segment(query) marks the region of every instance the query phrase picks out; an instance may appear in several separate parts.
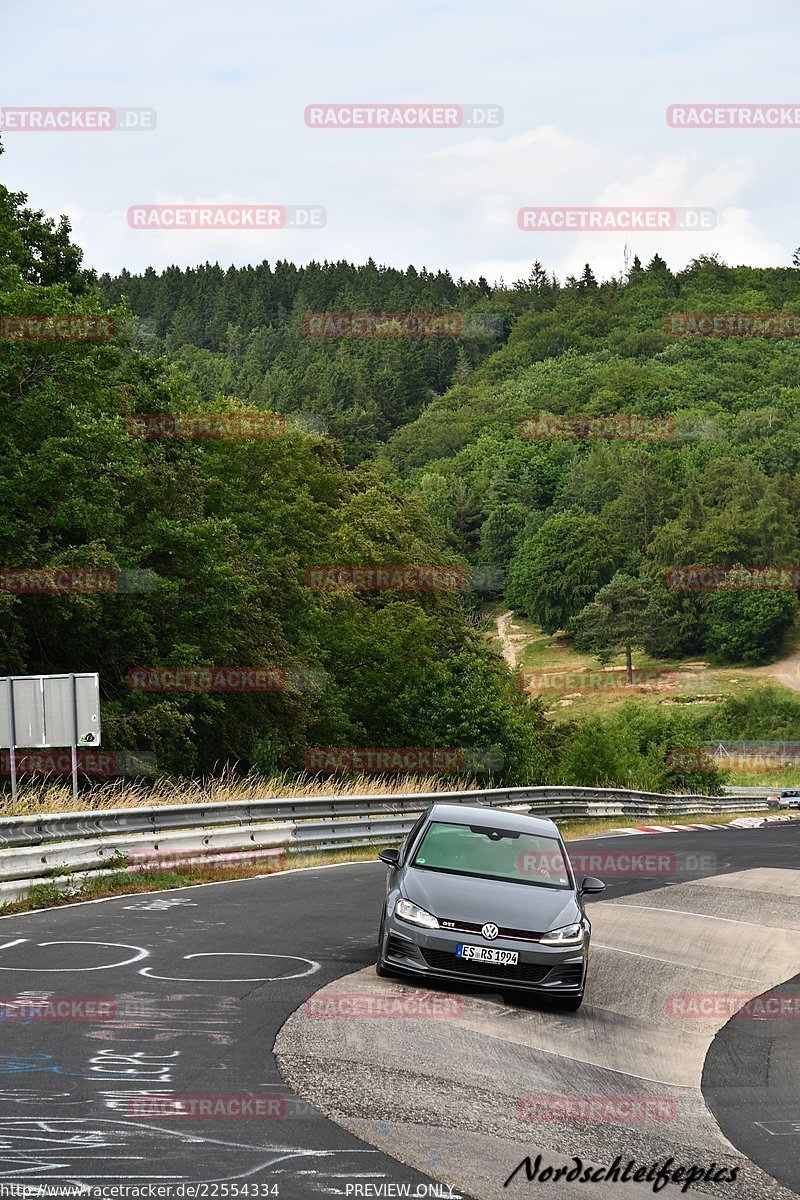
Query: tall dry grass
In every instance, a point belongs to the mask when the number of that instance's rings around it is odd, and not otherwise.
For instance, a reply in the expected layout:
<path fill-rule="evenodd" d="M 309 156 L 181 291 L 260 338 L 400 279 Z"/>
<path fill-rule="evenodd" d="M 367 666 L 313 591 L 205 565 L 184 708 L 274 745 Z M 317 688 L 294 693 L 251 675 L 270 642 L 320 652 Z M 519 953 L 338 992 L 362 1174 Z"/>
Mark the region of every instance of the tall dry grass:
<path fill-rule="evenodd" d="M 112 809 L 175 804 L 198 804 L 216 802 L 243 802 L 275 798 L 387 795 L 472 789 L 480 786 L 475 779 L 446 779 L 434 776 L 351 776 L 345 781 L 309 775 L 267 779 L 254 774 L 239 778 L 230 770 L 217 777 L 171 780 L 162 778 L 145 783 L 122 779 L 100 783 L 73 798 L 70 783 L 37 780 L 22 783 L 15 803 L 7 792 L 0 806 L 0 816 L 33 815 L 58 812 Z"/>

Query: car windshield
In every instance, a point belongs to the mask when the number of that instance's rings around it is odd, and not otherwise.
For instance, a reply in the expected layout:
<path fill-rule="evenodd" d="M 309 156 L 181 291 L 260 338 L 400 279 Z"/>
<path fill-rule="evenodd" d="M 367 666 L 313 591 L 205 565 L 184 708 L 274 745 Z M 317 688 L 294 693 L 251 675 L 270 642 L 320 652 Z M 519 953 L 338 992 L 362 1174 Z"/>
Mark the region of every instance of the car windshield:
<path fill-rule="evenodd" d="M 434 821 L 429 826 L 411 865 L 418 868 L 547 887 L 566 889 L 573 885 L 561 843 L 554 838 L 484 825 L 468 825 Z"/>

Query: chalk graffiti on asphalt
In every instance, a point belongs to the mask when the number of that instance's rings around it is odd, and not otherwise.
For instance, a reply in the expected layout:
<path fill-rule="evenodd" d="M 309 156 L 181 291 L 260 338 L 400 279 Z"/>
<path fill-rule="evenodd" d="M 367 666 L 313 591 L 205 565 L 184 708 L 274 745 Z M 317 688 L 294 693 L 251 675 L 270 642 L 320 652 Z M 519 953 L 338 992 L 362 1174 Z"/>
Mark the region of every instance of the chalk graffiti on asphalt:
<path fill-rule="evenodd" d="M 119 1118 L 77 1117 L 68 1118 L 0 1117 L 0 1179 L 37 1181 L 76 1180 L 90 1170 L 93 1185 L 143 1181 L 150 1183 L 190 1181 L 197 1184 L 197 1154 L 191 1150 L 202 1147 L 216 1181 L 252 1179 L 264 1171 L 284 1170 L 288 1162 L 296 1162 L 299 1173 L 318 1174 L 320 1159 L 352 1173 L 362 1171 L 375 1150 L 328 1151 L 281 1145 L 274 1148 L 193 1133 L 184 1128 L 166 1128 L 146 1122 L 125 1121 Z"/>
<path fill-rule="evenodd" d="M 70 1078 L 93 1079 L 97 1078 L 96 1074 L 67 1070 L 56 1059 L 54 1055 L 44 1053 L 12 1056 L 0 1055 L 0 1075 L 19 1074 L 30 1072 L 49 1073 Z M 113 1077 L 122 1080 L 131 1078 L 128 1074 L 121 1072 Z"/>
<path fill-rule="evenodd" d="M 147 1040 L 158 1042 L 172 1041 L 182 1037 L 204 1037 L 214 1044 L 231 1045 L 234 1041 L 231 1031 L 239 1015 L 240 1003 L 237 997 L 211 997 L 198 993 L 173 993 L 161 998 L 147 992 L 129 992 L 118 995 L 115 1016 L 85 1033 L 89 1039 L 124 1043 L 142 1040 L 140 1031 L 146 1031 L 151 1035 Z"/>

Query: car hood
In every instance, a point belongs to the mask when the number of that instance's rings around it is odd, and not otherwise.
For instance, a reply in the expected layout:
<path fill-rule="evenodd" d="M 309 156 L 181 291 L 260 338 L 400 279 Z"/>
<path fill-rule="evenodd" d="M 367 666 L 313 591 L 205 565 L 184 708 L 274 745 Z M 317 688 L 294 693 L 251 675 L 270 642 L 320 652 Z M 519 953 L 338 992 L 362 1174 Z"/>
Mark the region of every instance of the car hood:
<path fill-rule="evenodd" d="M 579 921 L 582 914 L 574 892 L 534 885 L 483 879 L 474 877 L 407 868 L 401 882 L 401 889 L 406 898 L 439 918 L 481 924 L 491 921 L 501 927 L 542 932 Z"/>

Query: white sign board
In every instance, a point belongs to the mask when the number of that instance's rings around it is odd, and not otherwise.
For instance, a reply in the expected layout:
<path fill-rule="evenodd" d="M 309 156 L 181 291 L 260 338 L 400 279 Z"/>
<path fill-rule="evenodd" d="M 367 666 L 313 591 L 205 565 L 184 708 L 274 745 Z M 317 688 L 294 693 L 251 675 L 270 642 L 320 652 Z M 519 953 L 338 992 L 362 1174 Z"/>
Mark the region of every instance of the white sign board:
<path fill-rule="evenodd" d="M 97 673 L 66 674 L 8 677 L 0 677 L 0 747 L 34 749 L 66 747 L 99 747 L 101 740 L 99 701 L 99 677 Z"/>

